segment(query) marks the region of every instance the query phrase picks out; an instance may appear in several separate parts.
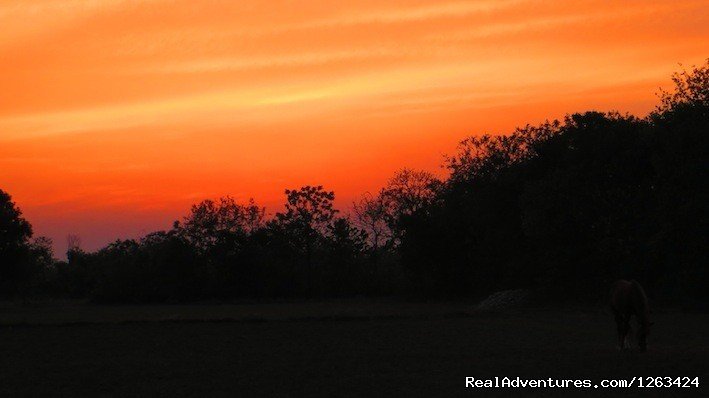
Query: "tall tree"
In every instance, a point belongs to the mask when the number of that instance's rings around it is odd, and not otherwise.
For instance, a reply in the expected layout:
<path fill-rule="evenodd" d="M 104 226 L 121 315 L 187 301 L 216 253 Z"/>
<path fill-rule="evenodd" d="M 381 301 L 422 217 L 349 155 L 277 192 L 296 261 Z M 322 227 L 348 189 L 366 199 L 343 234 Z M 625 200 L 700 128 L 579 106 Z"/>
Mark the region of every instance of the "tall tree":
<path fill-rule="evenodd" d="M 262 227 L 264 222 L 265 208 L 257 206 L 252 198 L 244 205 L 237 203 L 232 197 L 221 197 L 218 201 L 206 200 L 192 206 L 190 213 L 181 223 L 176 222 L 174 227 L 203 254 L 220 244 L 234 244 L 236 240 L 242 238 Z"/>
<path fill-rule="evenodd" d="M 386 247 L 391 241 L 392 233 L 387 221 L 389 219 L 387 206 L 380 196 L 374 196 L 367 192 L 357 201 L 353 203 L 352 207 L 354 215 L 354 221 L 358 227 L 367 233 L 369 246 L 375 254 L 381 247 Z"/>
<path fill-rule="evenodd" d="M 435 200 L 442 184 L 432 173 L 404 168 L 398 172 L 390 179 L 385 187 L 380 191 L 378 199 L 385 209 L 384 217 L 393 237 L 394 244 L 397 244 L 404 230 L 404 220 L 432 204 Z"/>
<path fill-rule="evenodd" d="M 29 251 L 29 241 L 32 236 L 32 228 L 29 222 L 22 217 L 22 213 L 13 201 L 10 195 L 4 191 L 0 189 L 0 295 L 10 295 L 15 293 L 18 289 L 18 285 L 26 275 Z"/>

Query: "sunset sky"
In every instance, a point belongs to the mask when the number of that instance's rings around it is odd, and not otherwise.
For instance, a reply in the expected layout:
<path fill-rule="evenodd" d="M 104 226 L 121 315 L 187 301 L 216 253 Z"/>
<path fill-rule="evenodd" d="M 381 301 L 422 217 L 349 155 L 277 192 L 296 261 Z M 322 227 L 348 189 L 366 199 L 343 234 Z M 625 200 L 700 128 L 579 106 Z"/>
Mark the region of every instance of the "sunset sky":
<path fill-rule="evenodd" d="M 699 64 L 709 56 L 709 0 L 625 1 L 426 0 L 388 1 L 1 0 L 0 5 L 0 188 L 10 193 L 39 234 L 53 238 L 59 257 L 66 248 L 66 234 L 79 234 L 85 249 L 95 249 L 117 238 L 136 237 L 157 229 L 166 229 L 198 200 L 230 195 L 243 202 L 252 196 L 272 213 L 281 207 L 284 189 L 317 183 L 336 191 L 339 206 L 344 209 L 360 193 L 377 190 L 398 168 L 407 167 L 439 172 L 444 154 L 453 152 L 458 141 L 471 134 L 510 132 L 514 127 L 582 110 L 618 110 L 644 116 L 655 104 L 658 87 L 669 87 L 669 75 L 683 65 Z"/>

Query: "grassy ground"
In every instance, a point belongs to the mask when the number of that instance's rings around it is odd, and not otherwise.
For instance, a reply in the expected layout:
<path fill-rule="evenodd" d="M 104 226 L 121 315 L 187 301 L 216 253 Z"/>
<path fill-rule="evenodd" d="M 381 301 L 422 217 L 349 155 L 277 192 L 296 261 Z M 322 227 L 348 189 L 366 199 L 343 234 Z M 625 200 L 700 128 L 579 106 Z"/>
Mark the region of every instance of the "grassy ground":
<path fill-rule="evenodd" d="M 0 396 L 62 395 L 67 396 L 380 396 L 511 396 L 524 395 L 555 396 L 599 396 L 606 395 L 645 396 L 706 395 L 706 389 L 595 389 L 485 390 L 464 388 L 466 376 L 487 377 L 573 378 L 599 380 L 639 376 L 700 376 L 700 382 L 709 383 L 709 314 L 657 311 L 652 318 L 656 322 L 647 353 L 616 351 L 612 319 L 603 309 L 535 309 L 483 314 L 469 313 L 470 304 L 424 304 L 360 301 L 329 302 L 222 305 L 99 307 L 81 304 L 28 305 L 0 304 Z"/>

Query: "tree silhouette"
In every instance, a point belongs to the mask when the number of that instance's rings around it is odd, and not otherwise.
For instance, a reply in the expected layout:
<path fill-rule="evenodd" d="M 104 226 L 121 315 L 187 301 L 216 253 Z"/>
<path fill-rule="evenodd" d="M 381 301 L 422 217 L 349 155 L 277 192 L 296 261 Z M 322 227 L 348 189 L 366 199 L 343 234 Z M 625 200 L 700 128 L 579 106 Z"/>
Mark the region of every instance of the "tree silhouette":
<path fill-rule="evenodd" d="M 175 222 L 176 229 L 202 253 L 206 252 L 218 245 L 242 238 L 264 226 L 265 209 L 256 205 L 252 198 L 246 205 L 239 204 L 232 198 L 227 196 L 219 199 L 217 203 L 212 200 L 206 200 L 192 206 L 190 213 L 181 223 Z"/>
<path fill-rule="evenodd" d="M 430 173 L 404 168 L 393 176 L 379 194 L 379 200 L 385 209 L 384 218 L 392 234 L 393 243 L 398 244 L 404 229 L 402 224 L 406 218 L 431 205 L 435 200 L 442 183 Z"/>
<path fill-rule="evenodd" d="M 279 222 L 290 227 L 298 229 L 307 234 L 312 234 L 317 232 L 324 233 L 327 227 L 338 212 L 333 206 L 335 195 L 333 191 L 325 191 L 322 186 L 304 186 L 297 190 L 285 190 L 287 200 L 284 213 L 277 213 L 276 217 Z"/>
<path fill-rule="evenodd" d="M 646 119 L 616 112 L 588 112 L 569 115 L 562 120 L 517 129 L 506 135 L 485 135 L 466 138 L 443 164 L 451 174 L 441 181 L 428 172 L 404 169 L 395 174 L 376 195 L 366 194 L 353 205 L 353 217 L 341 216 L 334 206 L 335 193 L 316 185 L 286 191 L 285 209 L 266 221 L 265 209 L 251 201 L 242 205 L 229 197 L 199 202 L 170 230 L 151 233 L 140 239 L 118 240 L 93 253 L 80 250 L 77 238 L 69 238 L 68 262 L 53 260 L 49 239 L 32 239 L 32 229 L 8 194 L 0 190 L 0 296 L 47 293 L 110 302 L 184 301 L 215 298 L 391 294 L 406 289 L 416 295 L 482 296 L 498 289 L 528 288 L 556 298 L 578 300 L 595 298 L 613 278 L 638 279 L 651 293 L 665 299 L 699 304 L 709 299 L 709 261 L 706 244 L 709 185 L 707 165 L 709 143 L 709 59 L 706 64 L 672 75 L 674 89 L 660 92 L 660 104 Z"/>
<path fill-rule="evenodd" d="M 370 193 L 366 193 L 361 197 L 359 201 L 353 203 L 352 207 L 354 215 L 354 220 L 360 229 L 366 232 L 369 238 L 369 244 L 375 253 L 382 247 L 388 245 L 392 238 L 392 232 L 387 221 L 389 220 L 388 209 L 386 205 L 380 196 L 373 197 Z"/>
<path fill-rule="evenodd" d="M 471 137 L 462 142 L 457 153 L 448 159 L 447 166 L 451 173 L 433 204 L 408 219 L 400 249 L 402 260 L 420 291 L 441 294 L 482 295 L 498 289 L 522 287 L 541 289 L 547 294 L 574 299 L 593 296 L 613 279 L 625 277 L 641 280 L 654 291 L 664 292 L 669 297 L 696 300 L 707 296 L 704 287 L 709 281 L 705 243 L 709 197 L 706 161 L 709 147 L 709 105 L 709 64 L 673 75 L 674 90 L 661 93 L 661 104 L 649 117 L 642 119 L 616 112 L 591 112 L 569 115 L 563 120 L 518 129 L 509 135 Z"/>
<path fill-rule="evenodd" d="M 32 237 L 32 226 L 22 217 L 22 213 L 12 200 L 11 195 L 0 189 L 0 295 L 7 296 L 16 293 L 19 283 L 26 277 L 29 239 Z"/>
<path fill-rule="evenodd" d="M 659 94 L 660 102 L 654 113 L 656 117 L 674 110 L 682 106 L 709 107 L 709 57 L 703 66 L 694 66 L 689 70 L 685 70 L 673 73 L 671 78 L 674 85 L 674 91 L 661 90 Z"/>

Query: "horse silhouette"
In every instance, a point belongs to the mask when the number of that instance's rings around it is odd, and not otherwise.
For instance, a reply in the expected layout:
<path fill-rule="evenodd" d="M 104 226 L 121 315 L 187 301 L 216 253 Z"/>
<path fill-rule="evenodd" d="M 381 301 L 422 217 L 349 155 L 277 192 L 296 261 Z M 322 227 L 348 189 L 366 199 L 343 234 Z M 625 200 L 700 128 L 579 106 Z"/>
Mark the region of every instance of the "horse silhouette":
<path fill-rule="evenodd" d="M 610 304 L 615 317 L 617 328 L 620 351 L 625 348 L 626 339 L 631 331 L 630 318 L 635 315 L 638 326 L 637 337 L 638 345 L 641 351 L 647 350 L 647 338 L 651 324 L 649 317 L 649 307 L 647 297 L 641 285 L 635 280 L 628 281 L 624 280 L 618 280 L 613 285 L 610 296 Z"/>

